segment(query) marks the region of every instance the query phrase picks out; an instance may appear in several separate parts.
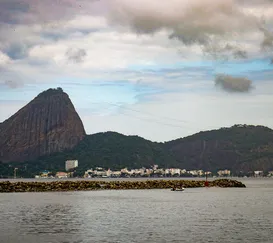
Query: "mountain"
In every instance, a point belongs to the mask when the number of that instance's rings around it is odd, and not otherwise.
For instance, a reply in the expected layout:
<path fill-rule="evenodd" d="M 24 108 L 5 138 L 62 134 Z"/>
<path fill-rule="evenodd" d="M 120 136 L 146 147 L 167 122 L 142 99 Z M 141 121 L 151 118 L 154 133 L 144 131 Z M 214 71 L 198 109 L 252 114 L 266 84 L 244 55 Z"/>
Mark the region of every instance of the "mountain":
<path fill-rule="evenodd" d="M 28 176 L 32 176 L 46 169 L 55 172 L 64 170 L 64 164 L 67 159 L 76 159 L 80 162 L 77 171 L 81 176 L 87 169 L 98 166 L 106 168 L 119 169 L 126 167 L 131 168 L 140 168 L 143 166 L 147 168 L 157 163 L 160 167 L 175 167 L 184 168 L 188 170 L 195 169 L 209 170 L 215 172 L 221 169 L 230 169 L 235 174 L 239 175 L 246 174 L 250 171 L 259 170 L 268 171 L 273 170 L 273 130 L 266 127 L 260 126 L 235 125 L 231 127 L 197 133 L 191 136 L 164 143 L 155 143 L 137 136 L 127 136 L 114 132 L 107 132 L 90 135 L 86 135 L 82 141 L 72 149 L 40 157 L 34 161 L 26 161 L 22 163 L 13 163 L 13 167 L 18 167 L 21 175 Z M 0 163 L 0 175 L 13 175 L 13 170 L 6 165 Z"/>
<path fill-rule="evenodd" d="M 44 155 L 49 155 L 53 153 L 62 151 L 73 148 L 85 137 L 85 131 L 82 122 L 75 109 L 69 97 L 60 87 L 56 89 L 50 89 L 41 93 L 29 103 L 8 119 L 0 124 L 0 161 L 4 162 L 15 161 L 20 161 L 32 160 Z"/>
<path fill-rule="evenodd" d="M 244 171 L 244 172 L 258 170 L 268 171 L 273 169 L 273 130 L 267 127 L 262 126 L 242 125 L 235 125 L 229 128 L 223 128 L 216 130 L 201 132 L 188 137 L 183 138 L 171 141 L 164 144 L 166 150 L 170 151 L 176 160 L 183 168 L 192 169 L 206 169 L 208 170 L 229 169 L 235 172 Z"/>
<path fill-rule="evenodd" d="M 137 136 L 127 136 L 114 132 L 108 132 L 86 135 L 82 122 L 67 94 L 59 89 L 50 89 L 41 93 L 28 104 L 11 117 L 0 124 L 0 176 L 13 175 L 13 168 L 17 167 L 22 175 L 31 176 L 43 170 L 60 171 L 64 170 L 64 162 L 69 159 L 77 159 L 79 163 L 78 172 L 82 173 L 87 169 L 99 166 L 112 169 L 149 167 L 156 163 L 161 167 L 175 167 L 184 168 L 188 170 L 195 169 L 209 170 L 214 172 L 221 169 L 229 169 L 236 174 L 245 173 L 256 170 L 268 171 L 273 169 L 273 130 L 265 126 L 237 125 L 227 128 L 223 128 L 216 130 L 200 132 L 190 136 L 163 143 L 156 143 Z"/>
<path fill-rule="evenodd" d="M 178 166 L 176 160 L 171 156 L 169 152 L 164 149 L 161 143 L 155 143 L 137 136 L 127 136 L 114 132 L 105 132 L 91 135 L 86 135 L 84 139 L 76 146 L 71 150 L 63 151 L 65 152 L 54 153 L 48 156 L 43 156 L 33 161 L 26 161 L 23 163 L 15 163 L 14 166 L 19 167 L 21 171 L 27 176 L 32 176 L 43 170 L 58 171 L 63 171 L 64 167 L 65 161 L 71 159 L 77 159 L 79 162 L 79 167 L 77 171 L 81 176 L 85 170 L 96 167 L 99 167 L 115 169 L 120 169 L 125 167 L 132 168 L 140 168 L 143 166 L 147 168 L 154 164 L 158 164 L 162 167 L 168 166 Z M 2 164 L 2 170 L 0 165 L 0 177 L 1 175 L 1 171 L 5 170 L 5 175 L 9 170 L 9 174 L 12 175 L 13 171 Z"/>

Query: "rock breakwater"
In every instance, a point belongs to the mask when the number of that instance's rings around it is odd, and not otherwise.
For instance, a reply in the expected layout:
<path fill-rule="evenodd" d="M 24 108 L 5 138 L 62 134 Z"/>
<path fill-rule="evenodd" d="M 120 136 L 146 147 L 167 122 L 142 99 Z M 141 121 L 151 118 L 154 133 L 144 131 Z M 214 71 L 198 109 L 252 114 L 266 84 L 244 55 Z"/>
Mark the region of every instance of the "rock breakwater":
<path fill-rule="evenodd" d="M 76 181 L 72 181 L 67 180 L 67 181 L 38 182 L 9 182 L 11 181 L 0 182 L 0 193 L 11 192 L 39 192 L 62 191 L 77 191 L 100 190 L 114 190 L 137 189 L 167 189 L 175 187 L 194 188 L 201 187 L 205 187 L 205 181 L 183 180 L 158 180 L 136 181 Z M 218 180 L 210 181 L 208 187 L 246 187 L 243 183 L 235 180 L 223 179 Z"/>

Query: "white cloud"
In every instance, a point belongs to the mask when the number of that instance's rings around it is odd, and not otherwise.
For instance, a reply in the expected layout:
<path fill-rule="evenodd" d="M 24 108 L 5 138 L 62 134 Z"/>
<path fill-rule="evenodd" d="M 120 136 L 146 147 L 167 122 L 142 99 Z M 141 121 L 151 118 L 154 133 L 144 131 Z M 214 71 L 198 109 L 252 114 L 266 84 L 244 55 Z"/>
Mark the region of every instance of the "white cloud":
<path fill-rule="evenodd" d="M 108 26 L 107 22 L 105 18 L 101 16 L 95 16 L 84 15 L 80 16 L 76 16 L 75 18 L 65 22 L 59 24 L 62 25 L 66 29 L 85 30 L 100 29 L 104 29 L 108 27 Z"/>
<path fill-rule="evenodd" d="M 0 67 L 6 65 L 11 62 L 10 58 L 4 53 L 0 51 Z"/>
<path fill-rule="evenodd" d="M 92 33 L 80 38 L 74 37 L 62 39 L 58 41 L 43 45 L 39 45 L 32 47 L 29 51 L 29 57 L 35 60 L 35 58 L 49 62 L 53 62 L 58 66 L 66 67 L 67 63 L 67 58 L 66 53 L 69 48 L 78 48 L 85 50 L 86 54 L 85 60 L 81 64 L 80 68 L 86 69 L 118 69 L 128 67 L 134 65 L 138 65 L 149 66 L 155 64 L 170 64 L 181 60 L 181 55 L 176 48 L 176 41 L 168 41 L 167 37 L 162 33 L 155 34 L 154 36 L 138 36 L 132 33 L 121 33 L 114 31 L 109 32 L 98 32 Z M 196 50 L 192 50 L 185 48 L 179 52 L 183 52 L 189 58 L 196 58 L 197 55 Z M 79 68 L 77 64 L 74 68 Z"/>

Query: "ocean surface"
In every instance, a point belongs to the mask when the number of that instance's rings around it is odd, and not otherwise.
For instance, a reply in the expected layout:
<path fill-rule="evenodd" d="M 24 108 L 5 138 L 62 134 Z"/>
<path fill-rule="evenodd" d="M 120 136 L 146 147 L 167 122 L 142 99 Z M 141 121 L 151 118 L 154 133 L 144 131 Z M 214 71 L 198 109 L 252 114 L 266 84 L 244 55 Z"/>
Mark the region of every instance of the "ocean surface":
<path fill-rule="evenodd" d="M 122 242 L 126 243 L 135 242 L 202 242 L 206 243 L 211 242 L 245 242 L 250 243 L 254 242 L 265 243 L 273 243 L 273 178 L 240 179 L 248 188 L 197 188 L 187 189 L 183 192 L 173 192 L 169 190 L 140 190 L 106 191 L 68 192 L 17 193 L 0 193 L 0 242 L 7 243 L 25 242 L 30 243 L 56 243 Z"/>

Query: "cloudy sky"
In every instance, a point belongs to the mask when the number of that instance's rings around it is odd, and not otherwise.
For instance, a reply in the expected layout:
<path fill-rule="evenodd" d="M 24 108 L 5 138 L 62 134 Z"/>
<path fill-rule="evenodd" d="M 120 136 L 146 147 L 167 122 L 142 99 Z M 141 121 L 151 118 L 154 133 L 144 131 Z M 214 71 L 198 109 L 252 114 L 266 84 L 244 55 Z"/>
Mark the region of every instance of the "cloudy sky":
<path fill-rule="evenodd" d="M 170 0 L 166 1 L 150 0 L 0 0 L 0 122 L 6 119 L 31 100 L 40 92 L 49 88 L 62 87 L 69 95 L 83 121 L 88 134 L 105 131 L 115 131 L 129 135 L 138 135 L 154 141 L 163 141 L 186 136 L 198 131 L 230 126 L 234 124 L 259 124 L 273 127 L 273 0 Z"/>

